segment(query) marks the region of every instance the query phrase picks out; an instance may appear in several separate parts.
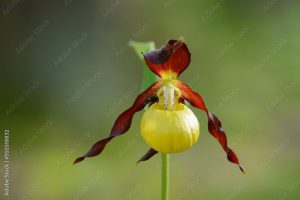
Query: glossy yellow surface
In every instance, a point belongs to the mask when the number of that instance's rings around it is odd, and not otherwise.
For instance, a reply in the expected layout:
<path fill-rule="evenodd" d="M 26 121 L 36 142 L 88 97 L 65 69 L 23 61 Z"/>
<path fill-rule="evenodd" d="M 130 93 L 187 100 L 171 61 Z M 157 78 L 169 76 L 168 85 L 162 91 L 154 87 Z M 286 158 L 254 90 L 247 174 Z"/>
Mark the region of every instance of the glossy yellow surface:
<path fill-rule="evenodd" d="M 162 153 L 177 153 L 182 152 L 190 148 L 198 140 L 199 134 L 199 123 L 196 117 L 193 113 L 188 107 L 183 104 L 177 104 L 173 111 L 166 110 L 161 106 L 156 103 L 144 112 L 141 122 L 141 134 L 148 145 L 149 145 L 154 149 Z"/>

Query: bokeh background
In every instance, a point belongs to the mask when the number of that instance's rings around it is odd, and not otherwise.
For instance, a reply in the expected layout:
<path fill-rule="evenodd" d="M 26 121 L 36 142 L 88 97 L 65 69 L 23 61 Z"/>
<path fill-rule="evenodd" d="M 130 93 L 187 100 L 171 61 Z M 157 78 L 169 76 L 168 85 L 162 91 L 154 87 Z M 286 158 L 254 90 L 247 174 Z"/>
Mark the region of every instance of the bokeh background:
<path fill-rule="evenodd" d="M 198 117 L 201 125 L 201 136 L 197 144 L 187 152 L 171 156 L 171 176 L 170 199 L 178 200 L 215 199 L 233 200 L 237 199 L 246 200 L 260 199 L 293 200 L 300 198 L 299 120 L 300 116 L 300 25 L 300 2 L 295 0 L 255 0 L 251 1 L 217 0 L 188 1 L 178 0 L 131 1 L 127 0 L 97 1 L 64 0 L 58 1 L 2 0 L 0 21 L 1 59 L 0 71 L 1 135 L 6 128 L 10 130 L 10 153 L 11 159 L 10 198 L 2 195 L 1 199 L 43 200 L 85 200 L 104 199 L 113 200 L 160 199 L 160 155 L 136 166 L 135 162 L 149 149 L 139 135 L 139 123 L 142 112 L 137 114 L 128 133 L 113 140 L 107 147 L 101 156 L 86 160 L 76 166 L 72 165 L 73 159 L 87 151 L 94 142 L 108 135 L 116 117 L 124 110 L 130 106 L 141 89 L 143 69 L 144 65 L 128 45 L 129 40 L 154 41 L 158 48 L 169 39 L 183 36 L 192 54 L 192 63 L 180 78 L 202 95 L 209 109 L 219 116 L 227 133 L 229 144 L 237 153 L 247 172 L 244 176 L 237 168 L 228 162 L 219 144 L 207 131 L 207 120 L 204 113 L 192 108 Z"/>

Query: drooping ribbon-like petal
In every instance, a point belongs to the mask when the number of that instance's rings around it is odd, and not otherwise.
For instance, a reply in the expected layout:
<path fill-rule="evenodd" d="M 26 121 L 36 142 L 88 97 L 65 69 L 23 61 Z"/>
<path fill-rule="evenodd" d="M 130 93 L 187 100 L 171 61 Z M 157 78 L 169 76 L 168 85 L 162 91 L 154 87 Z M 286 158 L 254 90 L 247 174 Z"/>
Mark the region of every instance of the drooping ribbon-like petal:
<path fill-rule="evenodd" d="M 147 154 L 143 155 L 144 156 L 140 158 L 137 162 L 138 163 L 142 161 L 144 161 L 148 160 L 152 157 L 158 153 L 159 152 L 151 148 L 145 153 Z"/>
<path fill-rule="evenodd" d="M 143 109 L 147 104 L 152 102 L 153 101 L 157 101 L 157 97 L 156 95 L 157 91 L 160 87 L 161 81 L 158 81 L 153 84 L 150 87 L 140 94 L 138 96 L 132 106 L 121 114 L 117 119 L 113 127 L 109 136 L 95 143 L 91 148 L 84 156 L 80 157 L 79 157 L 74 161 L 74 165 L 75 164 L 81 161 L 87 157 L 91 157 L 99 155 L 103 150 L 108 142 L 109 142 L 115 137 L 121 135 L 126 132 L 127 132 L 131 125 L 132 119 L 135 113 Z"/>
<path fill-rule="evenodd" d="M 186 45 L 183 41 L 179 40 L 169 40 L 167 44 L 160 49 L 144 54 L 145 61 L 148 66 L 154 73 L 160 77 L 163 77 L 168 74 L 175 75 L 173 76 L 178 77 L 188 66 L 190 62 L 190 59 L 191 55 Z"/>
<path fill-rule="evenodd" d="M 217 139 L 226 153 L 227 155 L 227 159 L 231 162 L 238 165 L 241 171 L 244 173 L 244 169 L 243 168 L 240 164 L 238 158 L 232 149 L 229 148 L 227 144 L 227 139 L 225 131 L 222 127 L 221 123 L 217 116 L 216 116 L 212 113 L 209 112 L 205 105 L 204 101 L 200 95 L 192 90 L 188 85 L 180 81 L 176 80 L 175 84 L 180 90 L 183 98 L 191 103 L 191 105 L 202 110 L 206 112 L 208 119 L 208 129 L 211 134 L 212 135 Z"/>

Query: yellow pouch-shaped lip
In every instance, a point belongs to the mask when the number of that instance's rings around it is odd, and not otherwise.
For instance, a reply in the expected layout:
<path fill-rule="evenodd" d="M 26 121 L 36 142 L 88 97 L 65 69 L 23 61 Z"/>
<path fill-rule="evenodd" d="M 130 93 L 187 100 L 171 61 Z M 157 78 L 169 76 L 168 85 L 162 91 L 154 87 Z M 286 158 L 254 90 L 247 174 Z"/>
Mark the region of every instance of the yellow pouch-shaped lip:
<path fill-rule="evenodd" d="M 159 104 L 155 103 L 148 109 L 144 113 L 141 122 L 141 134 L 148 145 L 152 147 L 155 150 L 162 153 L 178 153 L 186 150 L 190 148 L 198 140 L 199 134 L 199 123 L 196 117 L 192 111 L 188 107 L 181 103 L 176 105 L 174 110 L 171 111 L 163 109 Z"/>

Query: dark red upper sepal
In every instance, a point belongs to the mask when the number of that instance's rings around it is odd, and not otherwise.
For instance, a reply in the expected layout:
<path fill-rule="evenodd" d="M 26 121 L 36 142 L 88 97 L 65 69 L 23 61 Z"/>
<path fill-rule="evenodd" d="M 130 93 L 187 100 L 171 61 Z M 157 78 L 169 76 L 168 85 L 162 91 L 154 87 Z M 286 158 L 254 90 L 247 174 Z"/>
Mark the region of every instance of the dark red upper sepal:
<path fill-rule="evenodd" d="M 240 164 L 238 158 L 232 149 L 229 148 L 227 144 L 227 139 L 225 131 L 222 127 L 221 121 L 212 113 L 209 112 L 205 105 L 204 101 L 200 95 L 192 90 L 189 86 L 184 83 L 180 81 L 176 80 L 175 83 L 176 85 L 180 90 L 183 98 L 191 103 L 191 105 L 200 109 L 206 112 L 208 119 L 208 129 L 211 134 L 212 135 L 217 139 L 226 153 L 227 155 L 227 159 L 231 162 L 238 165 L 241 171 L 244 172 L 243 168 Z"/>
<path fill-rule="evenodd" d="M 191 55 L 188 49 L 188 48 L 184 42 L 180 40 L 169 40 L 167 44 L 160 49 L 144 54 L 144 57 L 147 64 L 150 69 L 156 74 L 160 77 L 162 77 L 167 73 L 172 73 L 177 77 L 187 68 L 190 62 L 190 59 Z"/>
<path fill-rule="evenodd" d="M 113 127 L 109 136 L 95 143 L 91 148 L 84 156 L 78 158 L 74 161 L 74 165 L 75 164 L 82 161 L 83 159 L 87 157 L 91 157 L 99 155 L 103 150 L 108 142 L 110 142 L 113 138 L 122 134 L 126 132 L 130 128 L 132 119 L 134 114 L 139 111 L 143 109 L 147 104 L 152 102 L 153 101 L 157 101 L 157 97 L 156 95 L 157 91 L 160 87 L 161 81 L 158 81 L 153 84 L 146 90 L 140 94 L 138 96 L 132 106 L 121 114 L 117 119 Z"/>

